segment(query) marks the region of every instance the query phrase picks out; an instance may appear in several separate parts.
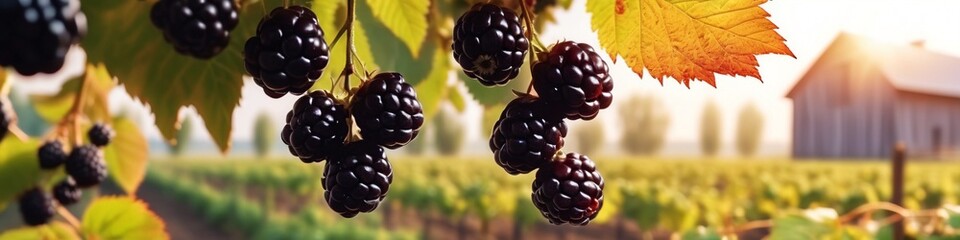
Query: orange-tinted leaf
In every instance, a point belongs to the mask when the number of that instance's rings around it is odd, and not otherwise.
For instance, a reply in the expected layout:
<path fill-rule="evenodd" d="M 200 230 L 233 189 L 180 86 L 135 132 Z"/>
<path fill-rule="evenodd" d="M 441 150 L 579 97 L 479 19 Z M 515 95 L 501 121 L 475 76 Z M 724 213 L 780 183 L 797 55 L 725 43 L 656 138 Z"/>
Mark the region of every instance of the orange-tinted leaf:
<path fill-rule="evenodd" d="M 761 78 L 757 68 L 758 64 L 755 54 L 780 54 L 793 56 L 792 52 L 785 44 L 785 39 L 776 32 L 777 26 L 767 18 L 769 14 L 759 6 L 767 0 L 588 0 L 587 10 L 592 13 L 592 27 L 598 34 L 600 43 L 614 61 L 620 55 L 637 74 L 642 75 L 644 68 L 655 78 L 661 81 L 666 77 L 671 77 L 687 85 L 692 80 L 701 80 L 715 86 L 715 74 Z"/>

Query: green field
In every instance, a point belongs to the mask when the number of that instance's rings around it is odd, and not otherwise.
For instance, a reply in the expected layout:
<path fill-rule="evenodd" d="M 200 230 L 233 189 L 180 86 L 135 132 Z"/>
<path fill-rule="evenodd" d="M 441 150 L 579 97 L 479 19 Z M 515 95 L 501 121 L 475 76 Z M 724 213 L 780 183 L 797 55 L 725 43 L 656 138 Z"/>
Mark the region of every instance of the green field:
<path fill-rule="evenodd" d="M 488 158 L 405 157 L 391 160 L 394 170 L 394 180 L 385 202 L 376 212 L 353 219 L 343 219 L 325 207 L 320 180 L 323 169 L 322 164 L 304 164 L 292 159 L 260 160 L 220 160 L 192 159 L 152 161 L 146 186 L 171 192 L 203 212 L 205 221 L 224 228 L 265 239 L 309 239 L 322 235 L 336 239 L 403 238 L 495 237 L 500 238 L 532 237 L 547 234 L 560 234 L 584 237 L 615 238 L 665 238 L 671 235 L 702 238 L 718 235 L 737 235 L 745 239 L 766 235 L 772 230 L 772 236 L 791 236 L 795 231 L 861 238 L 882 238 L 890 233 L 883 220 L 889 215 L 877 210 L 891 195 L 890 165 L 880 161 L 849 161 L 837 162 L 817 161 L 791 162 L 784 160 L 705 160 L 618 158 L 599 158 L 597 165 L 606 181 L 604 206 L 596 220 L 586 227 L 555 227 L 547 225 L 529 200 L 533 175 L 509 176 Z M 960 192 L 955 182 L 960 181 L 960 165 L 938 162 L 908 163 L 905 187 L 905 210 L 910 213 L 907 230 L 913 236 L 929 238 L 952 235 L 958 223 L 950 207 L 960 199 Z M 862 205 L 868 214 L 849 214 Z"/>

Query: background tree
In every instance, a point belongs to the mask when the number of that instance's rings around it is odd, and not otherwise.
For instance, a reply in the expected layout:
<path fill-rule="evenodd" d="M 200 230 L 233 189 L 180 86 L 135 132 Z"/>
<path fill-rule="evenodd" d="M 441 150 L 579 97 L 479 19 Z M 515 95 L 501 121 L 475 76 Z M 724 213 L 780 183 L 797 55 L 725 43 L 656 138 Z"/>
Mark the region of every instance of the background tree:
<path fill-rule="evenodd" d="M 193 122 L 192 118 L 188 117 L 184 117 L 179 131 L 176 136 L 176 143 L 168 143 L 169 148 L 171 154 L 178 157 L 182 155 L 190 144 L 191 136 L 193 129 Z"/>
<path fill-rule="evenodd" d="M 670 121 L 670 115 L 660 99 L 654 96 L 637 94 L 630 97 L 626 98 L 620 106 L 620 114 L 623 126 L 623 136 L 621 143 L 623 150 L 632 154 L 650 155 L 658 153 L 663 147 Z"/>
<path fill-rule="evenodd" d="M 436 116 L 434 122 L 435 126 L 434 131 L 436 148 L 439 153 L 443 155 L 455 155 L 461 152 L 465 138 L 464 129 L 465 127 L 461 116 L 449 106 L 443 106 Z"/>
<path fill-rule="evenodd" d="M 269 114 L 264 112 L 259 115 L 256 120 L 254 126 L 254 149 L 257 156 L 262 157 L 267 156 L 273 148 L 273 144 L 277 141 L 277 128 Z"/>
<path fill-rule="evenodd" d="M 595 119 L 591 121 L 579 122 L 574 132 L 577 143 L 577 151 L 587 155 L 592 156 L 600 152 L 605 144 L 605 129 L 603 121 L 599 119 Z"/>
<path fill-rule="evenodd" d="M 764 120 L 764 116 L 757 106 L 753 103 L 749 103 L 740 110 L 737 128 L 736 142 L 738 153 L 744 156 L 751 156 L 755 154 L 759 147 L 762 137 Z"/>
<path fill-rule="evenodd" d="M 715 156 L 719 151 L 722 144 L 722 114 L 718 106 L 715 101 L 711 100 L 705 106 L 702 114 L 700 134 L 700 144 L 702 153 L 707 156 Z"/>

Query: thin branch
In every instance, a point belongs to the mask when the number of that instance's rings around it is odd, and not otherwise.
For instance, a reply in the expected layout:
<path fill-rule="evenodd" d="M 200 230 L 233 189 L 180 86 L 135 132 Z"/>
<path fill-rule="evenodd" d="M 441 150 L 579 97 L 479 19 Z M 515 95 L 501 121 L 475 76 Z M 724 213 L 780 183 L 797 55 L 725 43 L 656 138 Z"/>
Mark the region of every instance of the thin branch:
<path fill-rule="evenodd" d="M 29 140 L 30 136 L 23 132 L 16 123 L 15 121 L 14 123 L 10 123 L 8 126 L 8 131 L 16 137 L 21 141 L 25 141 Z"/>
<path fill-rule="evenodd" d="M 347 18 L 345 23 L 347 35 L 347 44 L 345 52 L 346 62 L 343 70 L 341 74 L 345 79 L 343 87 L 345 91 L 349 94 L 350 90 L 350 77 L 355 71 L 353 67 L 353 62 L 352 55 L 355 47 L 354 44 L 354 28 L 356 3 L 355 0 L 347 0 Z"/>
<path fill-rule="evenodd" d="M 58 206 L 57 209 L 58 214 L 67 221 L 67 223 L 73 227 L 77 232 L 81 232 L 81 222 L 68 210 L 64 207 L 62 206 Z"/>

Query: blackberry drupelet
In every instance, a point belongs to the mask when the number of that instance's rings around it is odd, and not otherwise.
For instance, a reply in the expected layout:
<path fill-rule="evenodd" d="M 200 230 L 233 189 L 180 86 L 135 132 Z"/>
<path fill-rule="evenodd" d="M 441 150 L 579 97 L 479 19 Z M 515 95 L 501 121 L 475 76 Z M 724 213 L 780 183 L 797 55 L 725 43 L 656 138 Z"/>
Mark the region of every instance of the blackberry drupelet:
<path fill-rule="evenodd" d="M 475 5 L 458 19 L 453 32 L 454 39 L 452 46 L 454 57 L 468 76 L 476 79 L 485 86 L 504 85 L 510 80 L 516 77 L 523 63 L 525 55 L 530 45 L 522 30 L 520 20 L 512 10 L 494 5 L 481 3 Z"/>
<path fill-rule="evenodd" d="M 82 191 L 77 187 L 75 181 L 69 176 L 54 186 L 53 191 L 54 198 L 62 205 L 65 206 L 71 205 L 79 201 L 82 196 Z"/>
<path fill-rule="evenodd" d="M 65 162 L 67 158 L 66 152 L 64 151 L 62 143 L 58 140 L 50 140 L 41 145 L 38 151 L 38 156 L 39 162 L 41 169 L 53 169 L 59 166 Z"/>
<path fill-rule="evenodd" d="M 564 138 L 568 132 L 561 116 L 547 112 L 542 101 L 531 96 L 521 96 L 509 103 L 502 113 L 494 128 L 489 144 L 494 154 L 497 164 L 510 174 L 514 175 L 531 172 L 546 162 L 553 158 L 554 154 L 564 145 Z"/>
<path fill-rule="evenodd" d="M 63 66 L 67 52 L 73 44 L 78 43 L 82 37 L 86 34 L 87 26 L 85 15 L 81 12 L 79 0 L 10 0 L 0 4 L 0 37 L 0 61 L 0 66 L 12 66 L 20 74 L 29 76 L 39 73 L 55 73 Z"/>
<path fill-rule="evenodd" d="M 109 144 L 112 139 L 116 135 L 113 129 L 108 125 L 101 123 L 96 123 L 88 132 L 88 138 L 92 144 L 98 147 L 103 147 Z"/>
<path fill-rule="evenodd" d="M 93 145 L 82 145 L 74 148 L 68 158 L 65 165 L 67 174 L 74 179 L 78 187 L 83 188 L 94 186 L 100 184 L 107 176 L 107 167 L 101 151 Z"/>
<path fill-rule="evenodd" d="M 238 16 L 237 7 L 233 0 L 160 0 L 153 5 L 150 15 L 152 23 L 163 32 L 164 39 L 173 45 L 175 50 L 179 53 L 202 59 L 209 59 L 220 53 L 229 44 L 230 33 L 238 24 Z"/>
<path fill-rule="evenodd" d="M 281 133 L 281 139 L 286 144 L 293 155 L 299 157 L 304 163 L 324 161 L 331 153 L 342 148 L 346 137 L 349 132 L 349 128 L 347 124 L 348 113 L 344 106 L 331 94 L 324 91 L 315 91 L 301 97 L 295 104 L 293 109 L 287 115 L 285 125 Z"/>
<path fill-rule="evenodd" d="M 585 155 L 574 153 L 569 153 L 564 156 L 558 156 L 552 161 L 545 164 L 537 171 L 533 186 L 532 197 L 534 204 L 551 223 L 558 225 L 566 223 L 577 225 L 585 225 L 595 218 L 603 205 L 603 196 L 604 180 L 597 170 L 594 162 Z"/>
<path fill-rule="evenodd" d="M 360 133 L 364 139 L 390 149 L 396 149 L 405 145 L 414 139 L 419 133 L 424 121 L 423 109 L 418 99 L 414 87 L 406 82 L 401 74 L 392 72 L 378 74 L 368 81 L 363 83 L 352 99 L 350 109 L 356 124 L 360 128 Z"/>
<path fill-rule="evenodd" d="M 534 87 L 541 98 L 550 105 L 553 111 L 562 112 L 571 120 L 583 119 L 588 120 L 595 118 L 600 110 L 609 107 L 613 99 L 611 91 L 613 87 L 613 81 L 609 73 L 608 66 L 590 45 L 567 41 L 556 44 L 539 62 L 534 65 L 532 74 Z"/>
<path fill-rule="evenodd" d="M 53 203 L 53 199 L 47 193 L 36 187 L 35 187 L 26 191 L 20 195 L 18 200 L 20 213 L 24 222 L 25 223 L 30 226 L 36 226 L 48 223 L 53 217 L 55 213 L 55 207 Z"/>
<path fill-rule="evenodd" d="M 307 92 L 321 75 L 323 70 L 329 62 L 329 50 L 324 38 L 324 33 L 318 24 L 316 16 L 310 9 L 300 6 L 292 6 L 288 8 L 278 7 L 260 21 L 256 35 L 247 40 L 244 49 L 245 70 L 253 77 L 256 84 L 261 87 L 267 95 L 273 98 L 279 98 L 288 93 L 299 95 Z"/>
<path fill-rule="evenodd" d="M 326 163 L 322 181 L 324 189 L 324 197 L 330 208 L 344 217 L 351 218 L 362 212 L 370 212 L 376 209 L 387 193 L 393 177 L 393 171 L 387 159 L 384 149 L 372 142 L 364 140 L 347 144 L 343 150 L 330 158 Z"/>

